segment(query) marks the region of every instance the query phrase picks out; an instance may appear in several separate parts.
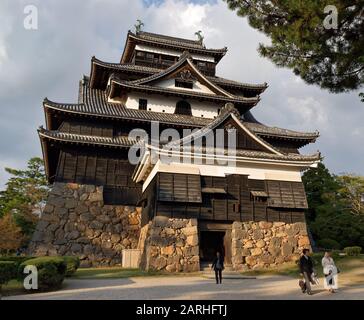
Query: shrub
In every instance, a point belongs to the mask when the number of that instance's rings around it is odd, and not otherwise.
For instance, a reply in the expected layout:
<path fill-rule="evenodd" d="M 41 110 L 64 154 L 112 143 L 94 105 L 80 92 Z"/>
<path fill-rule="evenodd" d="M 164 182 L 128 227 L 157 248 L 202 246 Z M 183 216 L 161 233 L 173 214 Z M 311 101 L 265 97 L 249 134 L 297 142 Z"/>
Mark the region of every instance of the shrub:
<path fill-rule="evenodd" d="M 0 261 L 0 289 L 3 284 L 5 284 L 11 280 L 16 278 L 17 274 L 17 265 L 15 262 L 9 261 Z"/>
<path fill-rule="evenodd" d="M 353 246 L 351 247 L 346 247 L 344 248 L 344 252 L 349 256 L 358 256 L 361 252 L 362 248 L 359 246 Z"/>
<path fill-rule="evenodd" d="M 64 256 L 63 259 L 65 262 L 67 266 L 66 273 L 66 277 L 72 276 L 77 270 L 80 265 L 80 261 L 78 257 L 76 256 Z"/>
<path fill-rule="evenodd" d="M 21 263 L 22 263 L 27 260 L 34 258 L 30 256 L 4 256 L 0 257 L 0 262 L 3 261 L 10 261 L 16 263 L 16 264 L 17 270 Z"/>
<path fill-rule="evenodd" d="M 43 290 L 56 289 L 60 287 L 64 279 L 66 272 L 67 267 L 66 263 L 63 258 L 59 257 L 40 257 L 27 260 L 21 264 L 18 271 L 23 279 L 26 275 L 23 274 L 24 267 L 28 265 L 33 265 L 37 268 L 38 272 L 38 290 Z"/>
<path fill-rule="evenodd" d="M 340 249 L 340 244 L 335 240 L 327 238 L 323 239 L 322 239 L 317 242 L 317 246 L 324 249 Z"/>

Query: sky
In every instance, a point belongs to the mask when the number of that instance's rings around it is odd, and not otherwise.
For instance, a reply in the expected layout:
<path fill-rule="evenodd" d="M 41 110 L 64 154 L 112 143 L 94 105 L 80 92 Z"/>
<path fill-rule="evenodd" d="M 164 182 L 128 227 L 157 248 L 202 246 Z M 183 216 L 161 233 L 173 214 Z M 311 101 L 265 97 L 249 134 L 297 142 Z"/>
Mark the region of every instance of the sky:
<path fill-rule="evenodd" d="M 259 43 L 269 43 L 269 39 L 248 25 L 247 21 L 228 9 L 226 3 L 219 0 L 135 0 L 131 1 L 117 0 L 31 0 L 38 10 L 38 30 L 28 30 L 24 28 L 24 9 L 30 1 L 16 0 L 0 0 L 0 189 L 4 187 L 8 177 L 3 167 L 24 168 L 28 159 L 34 156 L 42 156 L 36 129 L 45 123 L 42 102 L 45 97 L 58 102 L 77 102 L 78 81 L 90 72 L 90 62 L 92 55 L 104 61 L 118 62 L 122 52 L 127 31 L 132 30 L 137 19 L 143 20 L 145 31 L 195 39 L 194 33 L 199 30 L 203 31 L 205 46 L 213 48 L 228 47 L 228 53 L 217 66 L 217 74 L 230 79 L 252 83 L 268 82 L 269 88 L 261 95 L 261 101 L 253 110 L 253 114 L 262 122 L 268 125 L 303 131 L 319 131 L 321 135 L 316 144 L 300 149 L 304 153 L 311 153 L 320 150 L 329 169 L 335 173 L 355 173 L 364 175 L 364 150 L 363 146 L 364 126 L 364 104 L 359 101 L 358 92 L 342 94 L 331 94 L 315 86 L 306 84 L 287 69 L 278 68 L 267 59 L 260 57 L 257 51 Z"/>

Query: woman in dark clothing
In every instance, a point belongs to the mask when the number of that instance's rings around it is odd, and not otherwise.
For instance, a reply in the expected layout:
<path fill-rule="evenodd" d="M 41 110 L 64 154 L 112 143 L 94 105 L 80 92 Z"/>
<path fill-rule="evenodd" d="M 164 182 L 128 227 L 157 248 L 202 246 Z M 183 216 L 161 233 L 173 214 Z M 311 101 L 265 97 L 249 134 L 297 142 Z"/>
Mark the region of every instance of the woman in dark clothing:
<path fill-rule="evenodd" d="M 220 283 L 221 285 L 222 279 L 222 270 L 224 270 L 224 260 L 219 251 L 216 254 L 216 257 L 213 262 L 211 269 L 214 269 L 215 272 L 216 284 Z"/>

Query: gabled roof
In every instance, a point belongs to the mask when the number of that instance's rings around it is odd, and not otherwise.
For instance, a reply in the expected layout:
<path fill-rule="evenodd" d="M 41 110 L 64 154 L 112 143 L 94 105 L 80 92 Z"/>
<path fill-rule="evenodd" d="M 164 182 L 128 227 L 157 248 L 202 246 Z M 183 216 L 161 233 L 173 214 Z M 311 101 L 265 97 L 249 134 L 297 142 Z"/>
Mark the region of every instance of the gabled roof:
<path fill-rule="evenodd" d="M 131 64 L 133 63 L 115 63 L 105 62 L 98 59 L 92 56 L 91 62 L 90 83 L 91 88 L 98 88 L 105 89 L 110 75 L 113 73 L 120 74 L 118 73 L 139 75 L 142 77 L 146 77 L 158 73 L 164 70 L 162 69 L 154 68 L 146 66 Z M 268 86 L 267 83 L 257 84 L 253 84 L 240 82 L 216 76 L 205 76 L 208 80 L 217 85 L 225 89 L 233 89 L 245 91 L 253 91 L 257 95 L 258 95 L 265 91 Z M 98 84 L 101 82 L 103 84 Z"/>
<path fill-rule="evenodd" d="M 199 81 L 204 83 L 208 86 L 210 90 L 218 94 L 232 98 L 233 95 L 226 91 L 217 85 L 216 85 L 206 78 L 206 76 L 201 73 L 194 65 L 191 59 L 189 52 L 185 51 L 180 57 L 178 61 L 173 65 L 162 71 L 145 78 L 132 81 L 133 84 L 144 85 L 151 84 L 157 80 L 161 80 L 178 71 L 184 68 L 188 67 L 192 73 L 192 75 L 199 79 Z"/>
<path fill-rule="evenodd" d="M 129 31 L 127 35 L 126 41 L 123 54 L 121 58 L 121 63 L 125 63 L 130 62 L 131 56 L 134 50 L 136 44 L 143 44 L 156 47 L 162 47 L 179 51 L 187 50 L 193 53 L 214 56 L 216 61 L 218 61 L 225 55 L 227 51 L 227 47 L 220 49 L 210 49 L 206 48 L 198 41 L 179 38 L 145 32 L 139 32 L 135 34 L 133 32 Z"/>
<path fill-rule="evenodd" d="M 132 82 L 126 81 L 121 80 L 116 77 L 111 77 L 111 85 L 110 96 L 111 98 L 115 97 L 115 90 L 118 86 L 121 88 L 138 91 L 145 92 L 152 94 L 171 95 L 178 97 L 184 97 L 201 100 L 220 102 L 230 102 L 245 105 L 247 111 L 256 105 L 259 101 L 259 98 L 247 98 L 235 96 L 230 97 L 222 95 L 218 95 L 200 92 L 174 89 L 169 88 L 165 88 L 149 85 L 142 85 L 136 84 Z"/>
<path fill-rule="evenodd" d="M 190 134 L 190 135 L 179 140 L 170 142 L 167 146 L 171 146 L 182 145 L 186 142 L 193 141 L 199 138 L 205 136 L 206 132 L 211 131 L 217 128 L 229 118 L 232 118 L 239 129 L 243 131 L 260 145 L 266 152 L 271 153 L 282 156 L 284 154 L 262 139 L 253 132 L 248 129 L 243 122 L 240 121 L 238 117 L 240 116 L 238 110 L 236 110 L 232 104 L 226 104 L 224 108 L 221 109 L 220 115 L 209 124 L 201 129 Z"/>
<path fill-rule="evenodd" d="M 234 95 L 226 91 L 206 78 L 194 65 L 191 60 L 189 52 L 184 52 L 176 63 L 168 68 L 152 75 L 148 77 L 132 81 L 127 81 L 120 79 L 117 75 L 113 75 L 109 78 L 111 83 L 110 96 L 112 99 L 115 95 L 115 90 L 117 86 L 127 89 L 133 89 L 139 91 L 144 91 L 149 93 L 166 94 L 177 96 L 195 98 L 213 101 L 232 102 L 248 106 L 249 109 L 256 105 L 260 101 L 259 97 L 254 97 L 248 98 Z M 165 88 L 153 85 L 156 81 L 161 80 L 186 68 L 202 83 L 208 87 L 214 94 L 189 90 L 181 90 L 169 88 Z"/>
<path fill-rule="evenodd" d="M 43 103 L 46 115 L 47 128 L 54 129 L 50 123 L 51 117 L 50 113 L 54 112 L 58 112 L 92 117 L 139 121 L 143 122 L 158 121 L 162 123 L 173 125 L 184 126 L 195 128 L 201 128 L 211 123 L 214 119 L 203 118 L 183 115 L 155 112 L 140 110 L 126 108 L 123 104 L 108 103 L 104 90 L 90 89 L 88 79 L 89 78 L 85 77 L 80 82 L 79 99 L 79 103 L 60 103 L 54 102 L 46 98 Z M 310 142 L 318 137 L 319 133 L 301 132 L 274 127 L 270 127 L 257 122 L 248 110 L 243 116 L 244 120 L 243 122 L 246 127 L 256 134 L 263 137 L 268 136 L 278 136 L 287 139 L 302 140 Z"/>

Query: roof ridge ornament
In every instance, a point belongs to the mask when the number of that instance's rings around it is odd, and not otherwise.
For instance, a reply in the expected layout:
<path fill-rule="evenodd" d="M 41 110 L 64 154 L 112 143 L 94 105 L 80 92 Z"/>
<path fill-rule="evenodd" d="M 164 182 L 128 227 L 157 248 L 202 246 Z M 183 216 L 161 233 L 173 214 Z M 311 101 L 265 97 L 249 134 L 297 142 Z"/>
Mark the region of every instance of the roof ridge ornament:
<path fill-rule="evenodd" d="M 229 102 L 228 104 L 227 102 L 221 110 L 220 115 L 223 116 L 223 115 L 232 113 L 233 114 L 239 118 L 240 118 L 240 112 L 235 108 L 234 104 Z"/>
<path fill-rule="evenodd" d="M 142 31 L 142 26 L 143 28 L 144 24 L 140 19 L 135 20 L 137 21 L 137 24 L 134 25 L 136 34 L 137 34 Z"/>
<path fill-rule="evenodd" d="M 195 32 L 195 34 L 198 38 L 198 42 L 205 48 L 205 45 L 203 44 L 204 36 L 203 37 L 202 32 L 201 30 L 197 30 L 199 31 Z"/>

